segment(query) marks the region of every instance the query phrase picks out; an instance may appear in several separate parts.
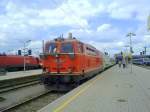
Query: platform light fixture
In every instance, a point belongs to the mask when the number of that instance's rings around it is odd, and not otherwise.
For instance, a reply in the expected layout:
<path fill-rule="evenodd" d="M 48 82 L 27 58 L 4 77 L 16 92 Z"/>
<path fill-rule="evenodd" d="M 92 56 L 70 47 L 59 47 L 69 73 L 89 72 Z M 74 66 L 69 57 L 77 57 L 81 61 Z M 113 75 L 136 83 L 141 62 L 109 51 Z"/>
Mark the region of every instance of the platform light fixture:
<path fill-rule="evenodd" d="M 147 28 L 149 32 L 150 30 L 150 14 L 149 14 L 147 24 Z"/>

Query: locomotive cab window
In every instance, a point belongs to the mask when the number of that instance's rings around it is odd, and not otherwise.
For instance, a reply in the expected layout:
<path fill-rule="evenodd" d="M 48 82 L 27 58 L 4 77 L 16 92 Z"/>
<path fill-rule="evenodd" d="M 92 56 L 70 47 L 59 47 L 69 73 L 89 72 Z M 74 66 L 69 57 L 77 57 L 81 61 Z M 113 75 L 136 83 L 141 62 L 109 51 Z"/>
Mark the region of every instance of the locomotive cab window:
<path fill-rule="evenodd" d="M 56 51 L 56 44 L 54 43 L 50 43 L 49 48 L 49 53 L 55 53 Z"/>
<path fill-rule="evenodd" d="M 73 53 L 73 47 L 72 43 L 62 43 L 61 48 L 61 52 L 64 53 Z"/>

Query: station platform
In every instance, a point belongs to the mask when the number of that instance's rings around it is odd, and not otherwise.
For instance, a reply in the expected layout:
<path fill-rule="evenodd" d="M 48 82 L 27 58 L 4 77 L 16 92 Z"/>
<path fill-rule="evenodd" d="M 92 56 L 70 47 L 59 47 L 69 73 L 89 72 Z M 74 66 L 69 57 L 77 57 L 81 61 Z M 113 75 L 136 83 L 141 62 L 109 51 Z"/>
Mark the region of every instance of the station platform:
<path fill-rule="evenodd" d="M 42 69 L 38 69 L 36 70 L 32 70 L 24 71 L 10 72 L 9 72 L 5 75 L 0 75 L 0 81 L 8 80 L 12 79 L 10 80 L 14 79 L 26 77 L 38 75 L 42 74 Z"/>
<path fill-rule="evenodd" d="M 49 104 L 37 112 L 150 112 L 150 70 L 136 66 L 132 65 L 133 71 L 131 74 L 130 69 L 130 65 L 126 69 L 120 68 L 116 65 L 105 71 L 87 82 L 76 88 L 70 92 L 60 98 Z"/>

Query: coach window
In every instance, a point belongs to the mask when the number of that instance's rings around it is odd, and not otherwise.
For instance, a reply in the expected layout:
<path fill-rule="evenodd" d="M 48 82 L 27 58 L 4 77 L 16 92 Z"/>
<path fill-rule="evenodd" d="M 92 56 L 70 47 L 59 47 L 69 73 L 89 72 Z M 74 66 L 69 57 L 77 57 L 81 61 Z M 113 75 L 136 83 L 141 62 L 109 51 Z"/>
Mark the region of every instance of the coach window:
<path fill-rule="evenodd" d="M 64 53 L 73 53 L 73 47 L 72 43 L 63 43 L 61 46 L 61 52 Z"/>

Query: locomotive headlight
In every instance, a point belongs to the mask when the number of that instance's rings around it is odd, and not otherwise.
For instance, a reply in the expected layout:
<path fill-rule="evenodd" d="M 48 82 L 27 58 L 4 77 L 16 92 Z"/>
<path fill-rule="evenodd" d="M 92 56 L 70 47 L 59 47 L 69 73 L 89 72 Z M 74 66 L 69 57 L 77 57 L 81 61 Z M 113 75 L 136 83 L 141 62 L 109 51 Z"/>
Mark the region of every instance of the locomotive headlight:
<path fill-rule="evenodd" d="M 47 73 L 50 72 L 48 68 L 43 68 L 43 73 Z"/>
<path fill-rule="evenodd" d="M 73 69 L 72 67 L 68 67 L 68 72 L 71 73 L 72 73 Z"/>
<path fill-rule="evenodd" d="M 55 55 L 57 59 L 58 55 L 58 54 Z"/>
<path fill-rule="evenodd" d="M 43 68 L 43 74 L 46 74 L 46 68 Z"/>
<path fill-rule="evenodd" d="M 46 72 L 49 73 L 50 73 L 50 72 L 49 68 L 46 68 Z"/>
<path fill-rule="evenodd" d="M 46 72 L 48 72 L 48 68 L 46 68 Z"/>
<path fill-rule="evenodd" d="M 73 71 L 69 68 L 68 71 L 70 73 Z"/>

